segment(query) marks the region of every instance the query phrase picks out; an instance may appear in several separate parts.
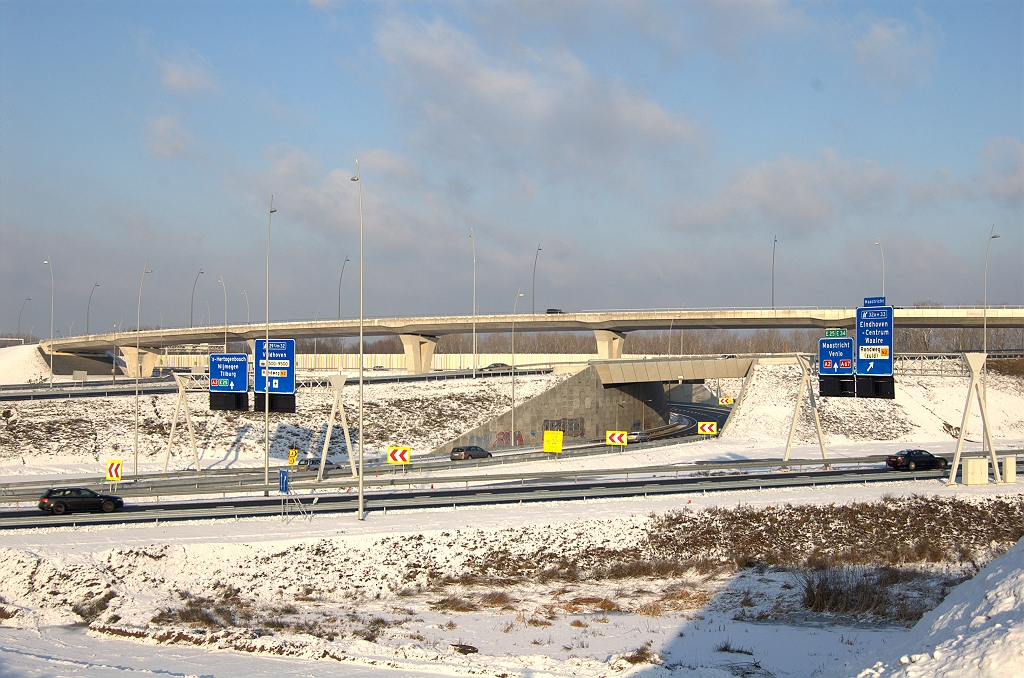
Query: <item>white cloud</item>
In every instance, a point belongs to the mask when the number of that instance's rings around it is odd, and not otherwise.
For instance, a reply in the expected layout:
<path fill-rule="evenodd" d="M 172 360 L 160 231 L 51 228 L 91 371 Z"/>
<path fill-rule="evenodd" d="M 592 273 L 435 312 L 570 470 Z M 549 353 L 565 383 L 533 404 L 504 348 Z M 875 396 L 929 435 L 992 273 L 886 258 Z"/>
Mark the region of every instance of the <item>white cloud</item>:
<path fill-rule="evenodd" d="M 693 207 L 667 219 L 675 226 L 690 230 L 741 229 L 770 226 L 779 232 L 801 235 L 831 228 L 846 215 L 870 213 L 890 204 L 901 182 L 900 173 L 867 159 L 840 159 L 832 149 L 825 149 L 820 158 L 814 161 L 784 156 L 773 162 L 764 162 L 737 172 L 728 185 L 723 188 L 709 201 L 700 201 Z"/>
<path fill-rule="evenodd" d="M 853 41 L 852 48 L 862 75 L 866 80 L 874 85 L 885 98 L 894 99 L 909 88 L 922 86 L 930 81 L 930 69 L 936 59 L 937 40 L 943 35 L 935 22 L 919 11 L 920 27 L 916 32 L 906 23 L 893 17 L 874 20 L 860 38 Z"/>
<path fill-rule="evenodd" d="M 182 57 L 175 61 L 159 59 L 159 63 L 163 71 L 162 84 L 171 91 L 186 96 L 193 96 L 207 91 L 216 92 L 220 89 L 209 73 L 209 61 L 197 53 L 187 57 Z"/>
<path fill-rule="evenodd" d="M 416 137 L 421 144 L 451 160 L 473 167 L 490 166 L 512 175 L 542 172 L 555 182 L 601 177 L 612 183 L 639 177 L 645 163 L 671 162 L 700 148 L 704 138 L 700 128 L 681 115 L 665 109 L 652 99 L 616 83 L 597 82 L 575 56 L 561 49 L 543 53 L 528 49 L 516 62 L 501 61 L 484 52 L 473 38 L 439 19 L 429 24 L 413 24 L 400 18 L 386 22 L 376 38 L 382 56 L 396 68 L 399 103 L 409 110 L 418 125 Z"/>
<path fill-rule="evenodd" d="M 977 162 L 979 169 L 979 182 L 985 194 L 1003 203 L 1019 208 L 1024 196 L 1024 146 L 1020 139 L 1012 137 L 997 137 L 988 143 L 977 155 Z"/>
<path fill-rule="evenodd" d="M 784 33 L 809 27 L 812 22 L 800 11 L 793 8 L 787 0 L 710 0 L 695 5 L 705 17 L 708 31 L 707 37 L 718 52 L 725 56 L 734 57 L 746 47 L 754 38 L 771 33 Z"/>
<path fill-rule="evenodd" d="M 195 151 L 195 139 L 188 130 L 184 128 L 173 114 L 165 114 L 149 120 L 148 145 L 151 151 L 158 156 L 164 158 L 183 157 L 193 155 Z"/>

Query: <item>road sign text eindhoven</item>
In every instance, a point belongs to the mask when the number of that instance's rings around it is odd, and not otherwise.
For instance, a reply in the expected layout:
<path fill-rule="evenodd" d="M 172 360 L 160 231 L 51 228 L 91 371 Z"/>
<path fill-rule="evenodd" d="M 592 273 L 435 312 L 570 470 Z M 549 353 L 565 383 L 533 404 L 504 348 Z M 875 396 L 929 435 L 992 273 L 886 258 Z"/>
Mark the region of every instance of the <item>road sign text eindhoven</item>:
<path fill-rule="evenodd" d="M 266 350 L 266 340 L 258 339 L 255 342 L 255 354 L 257 361 L 254 383 L 254 393 L 295 394 L 295 339 L 269 340 L 269 356 Z"/>
<path fill-rule="evenodd" d="M 209 359 L 210 392 L 246 393 L 248 389 L 248 355 L 243 353 L 233 353 L 231 354 L 210 354 Z"/>
<path fill-rule="evenodd" d="M 856 334 L 857 346 L 856 375 L 891 376 L 893 372 L 893 306 L 869 306 L 857 308 Z"/>
<path fill-rule="evenodd" d="M 819 339 L 819 374 L 824 376 L 833 375 L 853 375 L 854 371 L 854 343 L 853 338 Z"/>

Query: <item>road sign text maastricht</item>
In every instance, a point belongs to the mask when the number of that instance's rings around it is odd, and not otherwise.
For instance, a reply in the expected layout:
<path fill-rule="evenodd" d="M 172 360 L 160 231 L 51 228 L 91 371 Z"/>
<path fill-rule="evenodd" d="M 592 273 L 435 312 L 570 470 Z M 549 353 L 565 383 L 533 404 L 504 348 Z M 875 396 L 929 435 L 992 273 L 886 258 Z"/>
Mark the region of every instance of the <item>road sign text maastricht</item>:
<path fill-rule="evenodd" d="M 825 376 L 854 375 L 854 342 L 852 338 L 821 338 L 819 342 L 819 375 Z"/>

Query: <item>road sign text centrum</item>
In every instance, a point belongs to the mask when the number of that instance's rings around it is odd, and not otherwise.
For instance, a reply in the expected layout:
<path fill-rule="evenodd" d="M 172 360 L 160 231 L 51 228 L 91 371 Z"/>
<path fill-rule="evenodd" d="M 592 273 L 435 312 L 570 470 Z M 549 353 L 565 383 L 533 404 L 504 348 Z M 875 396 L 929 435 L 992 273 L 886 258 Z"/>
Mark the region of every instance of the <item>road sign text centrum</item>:
<path fill-rule="evenodd" d="M 209 373 L 210 381 L 209 388 L 210 392 L 221 392 L 244 393 L 248 391 L 248 355 L 243 353 L 232 353 L 228 354 L 210 354 L 209 359 Z"/>
<path fill-rule="evenodd" d="M 854 343 L 853 338 L 844 338 L 830 339 L 824 338 L 819 340 L 819 375 L 825 376 L 836 375 L 853 375 L 854 371 L 853 363 L 854 353 Z"/>
<path fill-rule="evenodd" d="M 847 330 L 844 328 L 840 328 L 836 329 L 825 329 L 825 338 L 843 338 L 847 336 Z"/>
<path fill-rule="evenodd" d="M 295 394 L 295 339 L 269 340 L 269 357 L 265 348 L 266 340 L 258 339 L 255 342 L 255 354 L 257 361 L 254 383 L 254 393 Z M 269 389 L 267 386 L 269 380 Z"/>
<path fill-rule="evenodd" d="M 873 306 L 857 308 L 856 331 L 857 352 L 855 369 L 857 375 L 888 376 L 893 375 L 893 306 Z"/>

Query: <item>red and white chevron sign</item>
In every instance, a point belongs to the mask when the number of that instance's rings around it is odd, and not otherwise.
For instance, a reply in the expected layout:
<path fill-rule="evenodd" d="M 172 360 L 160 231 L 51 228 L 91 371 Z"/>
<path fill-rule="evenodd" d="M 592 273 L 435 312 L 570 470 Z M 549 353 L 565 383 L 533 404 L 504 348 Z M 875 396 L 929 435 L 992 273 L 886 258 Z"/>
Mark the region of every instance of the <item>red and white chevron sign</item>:
<path fill-rule="evenodd" d="M 387 463 L 392 464 L 407 464 L 411 463 L 411 448 L 409 447 L 389 446 L 387 452 Z"/>
<path fill-rule="evenodd" d="M 121 482 L 122 461 L 120 460 L 107 460 L 106 467 L 106 482 Z"/>
<path fill-rule="evenodd" d="M 717 422 L 698 422 L 698 434 L 708 435 L 712 435 L 717 434 Z"/>
<path fill-rule="evenodd" d="M 625 446 L 627 443 L 628 433 L 625 431 L 606 431 L 606 445 L 616 445 Z"/>

